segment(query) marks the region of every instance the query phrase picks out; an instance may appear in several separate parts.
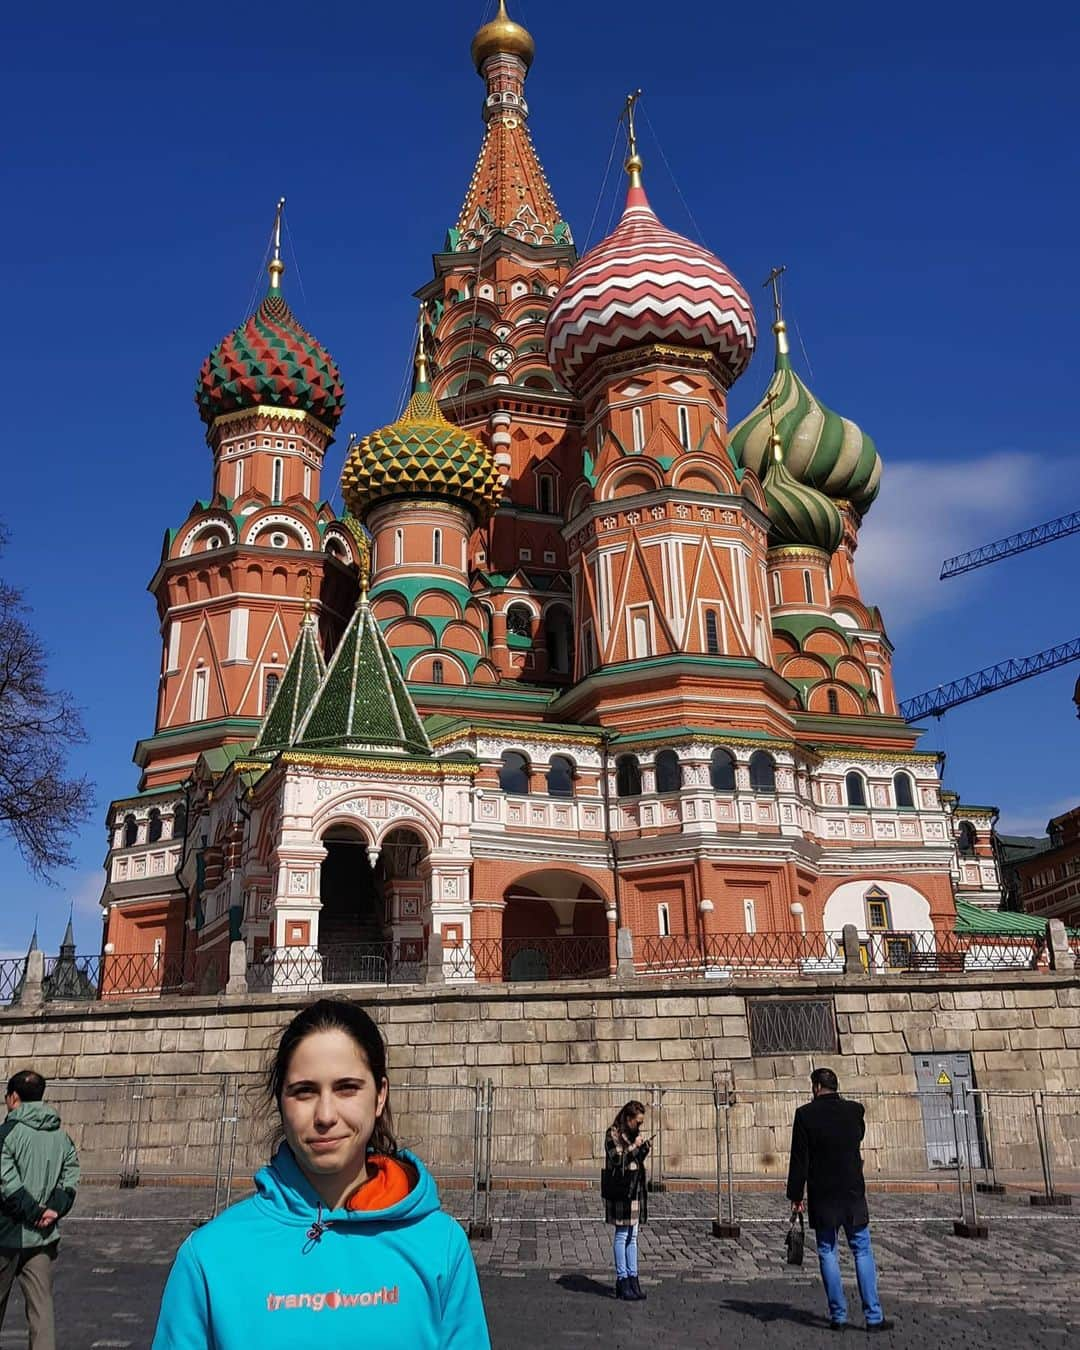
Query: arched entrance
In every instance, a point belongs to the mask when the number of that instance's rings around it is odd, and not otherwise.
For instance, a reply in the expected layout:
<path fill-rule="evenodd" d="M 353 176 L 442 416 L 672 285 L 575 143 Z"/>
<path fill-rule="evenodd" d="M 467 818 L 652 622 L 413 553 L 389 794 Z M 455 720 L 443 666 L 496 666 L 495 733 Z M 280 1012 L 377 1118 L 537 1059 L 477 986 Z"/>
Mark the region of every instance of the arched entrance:
<path fill-rule="evenodd" d="M 502 978 L 509 981 L 604 977 L 610 973 L 611 954 L 605 896 L 575 874 L 559 869 L 547 869 L 519 879 L 505 890 L 502 920 Z"/>
<path fill-rule="evenodd" d="M 327 852 L 320 871 L 320 910 L 318 949 L 323 958 L 323 978 L 326 983 L 349 983 L 375 981 L 383 979 L 384 907 L 381 884 L 371 863 L 368 838 L 356 827 L 346 824 L 334 824 L 323 837 L 322 842 Z"/>
<path fill-rule="evenodd" d="M 376 848 L 359 827 L 339 821 L 321 837 L 327 854 L 321 866 L 320 896 L 321 902 L 318 949 L 323 958 L 323 978 L 326 983 L 383 983 L 406 977 L 405 967 L 417 967 L 422 955 L 422 939 L 401 937 L 401 930 L 417 932 L 423 914 L 423 882 L 419 872 L 428 848 L 418 832 L 405 826 L 392 829 Z"/>

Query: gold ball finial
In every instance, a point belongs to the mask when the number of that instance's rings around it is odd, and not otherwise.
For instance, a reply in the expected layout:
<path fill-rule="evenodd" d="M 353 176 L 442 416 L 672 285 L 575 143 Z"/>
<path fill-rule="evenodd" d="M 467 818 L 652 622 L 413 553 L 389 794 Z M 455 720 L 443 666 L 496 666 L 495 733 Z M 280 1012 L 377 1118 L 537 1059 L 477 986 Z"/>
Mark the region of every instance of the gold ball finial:
<path fill-rule="evenodd" d="M 499 0 L 498 11 L 494 19 L 480 28 L 474 37 L 471 47 L 472 58 L 478 73 L 482 73 L 484 64 L 491 56 L 504 53 L 518 57 L 528 70 L 535 56 L 535 43 L 531 35 L 526 29 L 509 18 L 504 0 Z"/>

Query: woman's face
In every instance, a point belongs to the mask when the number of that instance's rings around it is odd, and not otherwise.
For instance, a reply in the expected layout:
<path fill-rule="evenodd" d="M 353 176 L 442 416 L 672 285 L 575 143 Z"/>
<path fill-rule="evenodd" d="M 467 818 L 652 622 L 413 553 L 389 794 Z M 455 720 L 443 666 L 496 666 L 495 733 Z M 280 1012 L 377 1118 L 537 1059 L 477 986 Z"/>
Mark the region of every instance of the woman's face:
<path fill-rule="evenodd" d="M 311 1033 L 296 1047 L 287 1072 L 280 1105 L 286 1139 L 303 1171 L 320 1177 L 360 1177 L 365 1170 L 366 1148 L 386 1102 L 388 1087 L 385 1079 L 376 1084 L 364 1051 L 345 1031 L 335 1029 Z"/>
<path fill-rule="evenodd" d="M 645 1119 L 645 1114 L 639 1112 L 629 1117 L 627 1121 L 627 1129 L 630 1134 L 635 1135 L 639 1133 Z"/>

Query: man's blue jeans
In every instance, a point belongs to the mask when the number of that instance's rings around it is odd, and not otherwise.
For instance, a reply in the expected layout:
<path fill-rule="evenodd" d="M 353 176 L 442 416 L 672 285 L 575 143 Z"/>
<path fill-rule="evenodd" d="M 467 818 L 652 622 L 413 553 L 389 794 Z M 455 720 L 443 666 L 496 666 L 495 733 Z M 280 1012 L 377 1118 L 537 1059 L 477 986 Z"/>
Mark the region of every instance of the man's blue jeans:
<path fill-rule="evenodd" d="M 851 1230 L 844 1224 L 844 1231 L 855 1260 L 856 1276 L 866 1324 L 872 1325 L 884 1319 L 878 1295 L 876 1270 L 868 1225 Z M 815 1233 L 820 1269 L 829 1307 L 830 1320 L 835 1323 L 846 1323 L 848 1310 L 839 1266 L 837 1229 L 818 1228 Z"/>

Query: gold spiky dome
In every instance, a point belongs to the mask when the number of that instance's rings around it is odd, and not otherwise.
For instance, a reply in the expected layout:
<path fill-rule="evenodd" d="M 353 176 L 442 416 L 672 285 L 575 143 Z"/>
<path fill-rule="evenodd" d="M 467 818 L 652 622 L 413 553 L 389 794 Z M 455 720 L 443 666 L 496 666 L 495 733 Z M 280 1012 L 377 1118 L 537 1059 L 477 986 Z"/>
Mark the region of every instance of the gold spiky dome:
<path fill-rule="evenodd" d="M 432 496 L 450 499 L 468 506 L 480 522 L 492 514 L 501 499 L 500 476 L 490 450 L 474 436 L 449 422 L 443 415 L 429 384 L 426 356 L 420 344 L 413 395 L 400 419 L 356 442 L 348 452 L 341 476 L 342 495 L 350 513 L 358 518 L 376 504 L 394 498 Z"/>
<path fill-rule="evenodd" d="M 504 0 L 499 0 L 498 12 L 493 20 L 481 27 L 474 37 L 471 48 L 472 57 L 478 73 L 482 72 L 485 61 L 495 54 L 506 53 L 519 57 L 527 68 L 531 66 L 535 53 L 535 44 L 531 35 L 526 29 L 509 18 Z"/>

